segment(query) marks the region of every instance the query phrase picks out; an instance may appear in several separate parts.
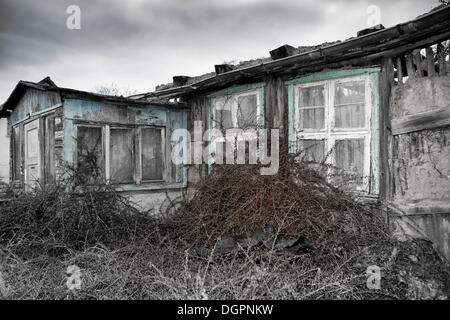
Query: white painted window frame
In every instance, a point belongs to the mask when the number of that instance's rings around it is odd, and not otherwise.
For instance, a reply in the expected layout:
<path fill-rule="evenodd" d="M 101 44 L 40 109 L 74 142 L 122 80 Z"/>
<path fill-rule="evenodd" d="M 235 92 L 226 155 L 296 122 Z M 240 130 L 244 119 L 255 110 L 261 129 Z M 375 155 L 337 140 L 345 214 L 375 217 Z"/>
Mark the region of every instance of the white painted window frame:
<path fill-rule="evenodd" d="M 365 75 L 352 76 L 298 84 L 293 86 L 294 102 L 294 133 L 298 144 L 299 139 L 308 140 L 324 140 L 324 151 L 325 155 L 330 154 L 325 162 L 332 166 L 336 166 L 335 153 L 331 150 L 335 145 L 336 140 L 364 139 L 363 184 L 356 187 L 358 191 L 369 192 L 370 168 L 371 125 L 372 103 L 372 95 L 369 75 Z M 365 124 L 364 128 L 334 128 L 335 116 L 334 104 L 336 83 L 353 82 L 354 81 L 364 81 L 365 85 Z M 300 129 L 299 94 L 299 89 L 309 87 L 317 86 L 320 85 L 325 85 L 325 97 L 324 129 L 320 130 L 312 129 Z"/>

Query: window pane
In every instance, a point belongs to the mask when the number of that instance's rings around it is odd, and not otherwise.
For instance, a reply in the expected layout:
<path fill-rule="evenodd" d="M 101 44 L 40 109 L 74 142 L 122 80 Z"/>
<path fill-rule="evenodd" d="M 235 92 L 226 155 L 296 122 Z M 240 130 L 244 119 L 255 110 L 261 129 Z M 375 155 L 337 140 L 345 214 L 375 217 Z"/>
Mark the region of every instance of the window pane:
<path fill-rule="evenodd" d="M 110 128 L 110 178 L 112 182 L 118 183 L 133 182 L 134 178 L 133 176 L 134 172 L 134 154 L 133 131 L 130 129 L 118 129 Z"/>
<path fill-rule="evenodd" d="M 102 129 L 98 127 L 93 127 L 79 126 L 77 129 L 77 169 L 80 174 L 93 177 L 97 177 L 101 175 L 104 167 L 102 149 Z"/>
<path fill-rule="evenodd" d="M 343 169 L 347 172 L 353 174 L 357 177 L 359 182 L 362 182 L 362 179 L 364 171 L 364 138 L 356 139 L 336 140 L 335 148 L 336 160 L 336 167 Z"/>
<path fill-rule="evenodd" d="M 250 128 L 255 128 L 257 125 L 257 102 L 256 95 L 252 94 L 253 95 L 242 96 L 238 97 L 237 106 L 237 123 L 238 127 L 243 129 Z"/>
<path fill-rule="evenodd" d="M 231 110 L 227 110 L 217 109 L 216 112 L 216 117 L 214 120 L 216 121 L 216 125 L 217 125 L 219 129 L 225 129 L 225 130 L 233 127 Z"/>
<path fill-rule="evenodd" d="M 324 159 L 325 141 L 323 140 L 300 140 L 300 149 L 303 150 L 303 155 L 304 155 L 303 159 L 306 161 L 319 163 Z"/>
<path fill-rule="evenodd" d="M 163 167 L 162 140 L 161 133 L 162 129 L 156 128 L 141 128 L 142 151 L 142 180 L 146 181 L 153 180 L 163 180 Z"/>
<path fill-rule="evenodd" d="M 323 129 L 324 127 L 324 108 L 313 108 L 311 109 L 299 109 L 300 125 L 300 129 Z"/>
<path fill-rule="evenodd" d="M 325 104 L 325 89 L 324 85 L 319 85 L 321 86 L 314 86 L 303 88 L 299 88 L 299 107 L 303 107 L 324 106 Z"/>
<path fill-rule="evenodd" d="M 21 178 L 21 160 L 22 162 L 21 155 L 21 146 L 20 133 L 20 129 L 19 127 L 15 127 L 13 133 L 13 159 L 14 163 L 13 166 L 14 170 L 13 174 L 14 180 L 20 180 Z"/>
<path fill-rule="evenodd" d="M 354 103 L 359 104 L 364 103 L 365 99 L 365 80 L 355 81 L 339 83 L 336 83 L 335 98 L 335 105 L 354 104 Z"/>
<path fill-rule="evenodd" d="M 365 81 L 353 81 L 351 82 L 337 83 L 335 91 L 335 128 L 361 128 L 365 126 Z"/>
<path fill-rule="evenodd" d="M 300 129 L 324 129 L 325 101 L 325 86 L 321 85 L 319 86 L 315 86 L 303 88 L 299 88 L 299 111 Z"/>
<path fill-rule="evenodd" d="M 335 128 L 360 128 L 365 127 L 365 107 L 363 103 L 359 105 L 343 105 L 335 107 Z"/>

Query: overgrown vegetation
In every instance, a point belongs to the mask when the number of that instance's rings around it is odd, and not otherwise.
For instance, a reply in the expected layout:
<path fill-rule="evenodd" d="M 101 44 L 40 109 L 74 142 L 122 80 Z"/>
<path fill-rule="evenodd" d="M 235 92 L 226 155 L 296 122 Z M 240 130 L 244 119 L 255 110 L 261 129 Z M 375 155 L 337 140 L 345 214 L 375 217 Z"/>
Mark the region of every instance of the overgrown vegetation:
<path fill-rule="evenodd" d="M 279 174 L 272 176 L 260 176 L 257 166 L 230 166 L 216 167 L 211 175 L 200 182 L 198 192 L 176 215 L 158 219 L 136 210 L 131 202 L 114 188 L 98 179 L 94 182 L 76 177 L 81 173 L 72 171 L 70 178 L 48 186 L 38 186 L 32 193 L 8 193 L 9 200 L 0 204 L 0 290 L 2 298 L 13 299 L 356 299 L 447 298 L 449 294 L 449 269 L 434 251 L 430 243 L 425 241 L 401 243 L 390 237 L 379 209 L 359 204 L 349 195 L 327 183 L 324 179 L 302 163 L 293 161 L 292 157 L 281 158 Z M 230 254 L 218 255 L 213 253 L 218 239 L 225 235 L 248 235 L 257 228 L 268 223 L 275 227 L 277 237 L 284 238 L 304 237 L 309 249 L 288 254 L 269 247 L 254 245 Z M 67 268 L 73 264 L 81 269 L 82 288 L 71 290 L 65 285 L 68 279 Z M 381 288 L 377 290 L 367 288 L 367 268 L 373 264 L 381 268 Z M 198 254 L 199 248 L 207 255 Z"/>

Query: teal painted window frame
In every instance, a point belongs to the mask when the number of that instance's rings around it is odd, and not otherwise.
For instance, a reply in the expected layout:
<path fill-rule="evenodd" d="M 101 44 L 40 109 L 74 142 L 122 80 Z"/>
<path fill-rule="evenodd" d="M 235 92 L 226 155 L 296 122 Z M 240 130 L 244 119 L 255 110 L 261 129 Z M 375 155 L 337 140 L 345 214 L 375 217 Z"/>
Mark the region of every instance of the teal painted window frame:
<path fill-rule="evenodd" d="M 370 171 L 369 194 L 379 195 L 379 165 L 380 143 L 380 124 L 379 122 L 380 110 L 379 75 L 381 67 L 371 67 L 369 68 L 361 68 L 338 70 L 329 71 L 316 73 L 296 78 L 285 82 L 288 92 L 288 132 L 289 152 L 292 153 L 296 151 L 294 150 L 296 139 L 294 136 L 294 86 L 298 84 L 329 80 L 360 75 L 368 75 L 372 92 L 371 125 L 370 134 L 371 138 L 370 145 Z"/>
<path fill-rule="evenodd" d="M 250 84 L 238 86 L 231 87 L 212 93 L 207 96 L 208 100 L 207 117 L 208 117 L 207 122 L 207 129 L 212 129 L 212 108 L 213 110 L 212 99 L 216 98 L 230 95 L 243 93 L 247 91 L 252 91 L 259 90 L 259 102 L 260 100 L 259 109 L 259 124 L 261 128 L 265 128 L 264 95 L 264 90 L 265 84 L 263 81 L 262 83 Z M 208 174 L 211 169 L 211 165 L 208 164 Z M 208 138 L 210 141 L 211 137 L 209 132 Z"/>
<path fill-rule="evenodd" d="M 212 107 L 213 109 L 212 103 L 212 99 L 225 96 L 230 95 L 243 93 L 247 91 L 253 91 L 259 88 L 259 98 L 260 102 L 259 109 L 260 114 L 259 121 L 261 128 L 264 128 L 265 124 L 264 111 L 264 91 L 265 83 L 259 83 L 255 84 L 251 84 L 239 86 L 232 87 L 222 90 L 213 93 L 207 96 L 208 98 L 208 129 L 212 128 L 211 117 Z"/>

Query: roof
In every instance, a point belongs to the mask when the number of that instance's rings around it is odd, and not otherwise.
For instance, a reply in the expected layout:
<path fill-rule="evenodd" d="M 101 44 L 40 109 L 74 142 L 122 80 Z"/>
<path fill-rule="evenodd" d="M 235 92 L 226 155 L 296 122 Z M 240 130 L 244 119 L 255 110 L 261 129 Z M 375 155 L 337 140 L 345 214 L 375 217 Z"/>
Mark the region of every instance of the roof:
<path fill-rule="evenodd" d="M 419 45 L 427 46 L 450 38 L 450 5 L 434 8 L 431 12 L 422 15 L 411 21 L 340 42 L 335 42 L 329 45 L 321 45 L 311 50 L 303 50 L 299 53 L 275 60 L 268 58 L 253 60 L 257 63 L 243 63 L 230 71 L 218 74 L 212 73 L 193 78 L 187 84 L 179 86 L 169 85 L 161 86 L 163 89 L 131 96 L 131 98 L 138 99 L 165 98 L 178 96 L 200 90 L 210 90 L 220 86 L 225 86 L 237 81 L 275 73 L 294 72 L 306 67 L 326 65 L 336 62 L 363 59 L 367 61 L 373 61 L 382 57 L 395 57 L 401 47 L 404 51 L 416 49 Z"/>
<path fill-rule="evenodd" d="M 121 96 L 113 96 L 105 95 L 84 91 L 68 88 L 59 87 L 54 83 L 50 77 L 47 77 L 37 83 L 23 80 L 19 81 L 6 101 L 0 107 L 0 118 L 9 116 L 8 110 L 13 110 L 25 92 L 30 88 L 42 91 L 50 91 L 57 92 L 64 98 L 74 97 L 88 99 L 99 100 L 118 103 L 123 103 L 129 105 L 146 105 L 150 104 L 159 106 L 172 107 L 186 107 L 181 103 L 173 103 L 155 100 L 150 102 L 148 101 L 143 101 Z"/>

